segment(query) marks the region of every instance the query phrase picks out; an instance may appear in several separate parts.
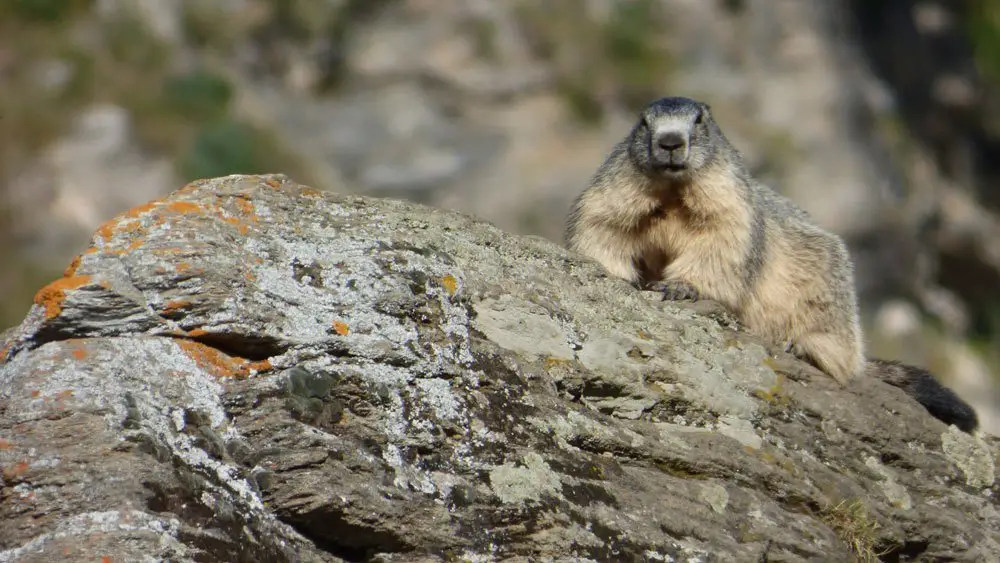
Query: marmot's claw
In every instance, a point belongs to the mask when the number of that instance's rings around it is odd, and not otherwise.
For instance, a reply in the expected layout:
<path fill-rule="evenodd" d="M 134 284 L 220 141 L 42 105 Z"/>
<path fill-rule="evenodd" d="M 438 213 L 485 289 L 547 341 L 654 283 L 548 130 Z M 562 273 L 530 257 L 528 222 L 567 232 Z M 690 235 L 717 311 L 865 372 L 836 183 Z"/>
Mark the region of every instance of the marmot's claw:
<path fill-rule="evenodd" d="M 660 292 L 663 296 L 663 300 L 676 301 L 688 300 L 696 302 L 699 298 L 699 294 L 696 288 L 686 282 L 670 281 L 661 281 L 652 283 L 648 286 L 648 290 Z"/>

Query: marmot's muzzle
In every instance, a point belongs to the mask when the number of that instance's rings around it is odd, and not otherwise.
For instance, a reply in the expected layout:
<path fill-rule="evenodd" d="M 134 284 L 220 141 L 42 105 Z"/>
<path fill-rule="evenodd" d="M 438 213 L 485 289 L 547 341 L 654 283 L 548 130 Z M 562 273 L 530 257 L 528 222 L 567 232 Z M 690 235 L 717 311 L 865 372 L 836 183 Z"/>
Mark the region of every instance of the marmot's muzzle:
<path fill-rule="evenodd" d="M 689 148 L 687 135 L 678 131 L 662 131 L 654 133 L 650 148 L 650 160 L 652 165 L 657 168 L 682 168 L 686 165 L 689 154 Z"/>

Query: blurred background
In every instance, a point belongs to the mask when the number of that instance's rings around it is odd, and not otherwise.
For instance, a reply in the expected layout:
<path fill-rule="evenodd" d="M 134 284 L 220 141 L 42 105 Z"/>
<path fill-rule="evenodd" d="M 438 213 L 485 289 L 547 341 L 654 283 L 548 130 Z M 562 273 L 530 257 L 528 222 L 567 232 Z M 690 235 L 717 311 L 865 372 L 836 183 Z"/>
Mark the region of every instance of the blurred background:
<path fill-rule="evenodd" d="M 283 172 L 317 188 L 401 198 L 476 214 L 511 232 L 542 235 L 558 242 L 569 204 L 644 104 L 665 94 L 704 99 L 758 177 L 804 206 L 823 226 L 844 236 L 853 250 L 871 354 L 925 365 L 976 406 L 987 430 L 1000 435 L 1000 171 L 1000 1 L 812 0 L 1 0 L 0 5 L 0 261 L 0 329 L 21 322 L 36 289 L 58 276 L 100 223 L 137 204 L 165 195 L 191 179 L 235 173 Z"/>

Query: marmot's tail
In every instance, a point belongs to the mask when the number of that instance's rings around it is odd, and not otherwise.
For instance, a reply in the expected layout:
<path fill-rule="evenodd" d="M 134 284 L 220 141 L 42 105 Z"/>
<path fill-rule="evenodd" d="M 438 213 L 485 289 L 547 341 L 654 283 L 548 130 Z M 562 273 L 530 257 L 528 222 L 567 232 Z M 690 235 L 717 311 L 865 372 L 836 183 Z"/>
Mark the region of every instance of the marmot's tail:
<path fill-rule="evenodd" d="M 868 374 L 901 389 L 926 408 L 930 414 L 947 424 L 953 424 L 965 432 L 971 432 L 978 427 L 978 419 L 974 410 L 954 392 L 943 385 L 927 370 L 898 362 L 875 359 L 870 359 L 867 364 Z"/>

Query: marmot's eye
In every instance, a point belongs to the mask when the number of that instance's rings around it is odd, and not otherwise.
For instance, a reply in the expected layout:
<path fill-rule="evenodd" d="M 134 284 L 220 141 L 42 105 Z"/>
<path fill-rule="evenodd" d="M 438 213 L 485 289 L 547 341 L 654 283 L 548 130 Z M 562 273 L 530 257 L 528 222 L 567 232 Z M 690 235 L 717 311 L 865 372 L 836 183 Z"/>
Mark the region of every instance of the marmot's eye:
<path fill-rule="evenodd" d="M 695 120 L 695 124 L 698 125 L 702 124 L 704 112 L 700 111 L 697 115 Z"/>

